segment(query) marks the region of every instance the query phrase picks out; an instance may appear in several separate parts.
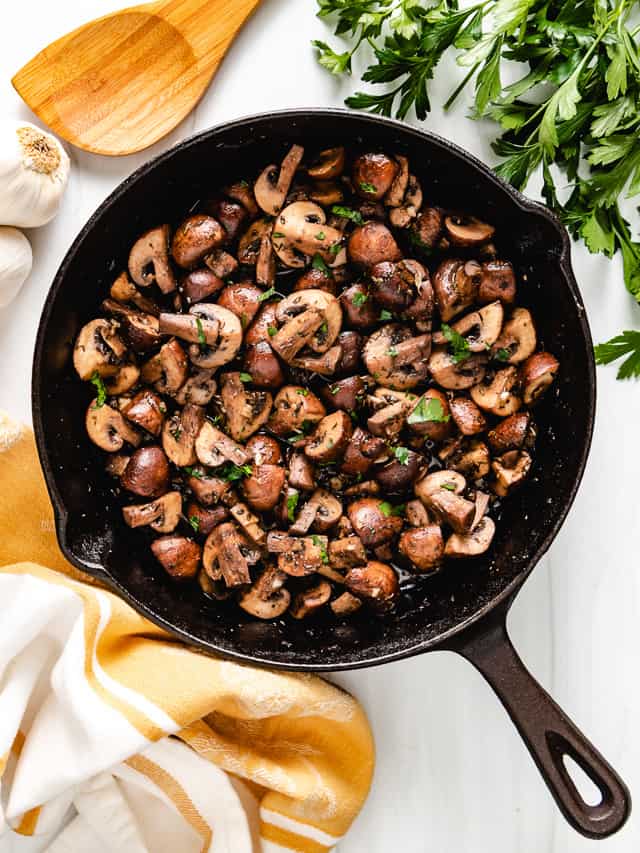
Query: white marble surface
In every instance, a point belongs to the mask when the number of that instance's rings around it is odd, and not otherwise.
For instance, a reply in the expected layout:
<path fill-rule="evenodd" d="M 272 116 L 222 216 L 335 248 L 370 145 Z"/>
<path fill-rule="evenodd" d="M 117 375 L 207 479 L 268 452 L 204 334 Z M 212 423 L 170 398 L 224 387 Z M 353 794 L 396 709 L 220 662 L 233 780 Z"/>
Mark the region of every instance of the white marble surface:
<path fill-rule="evenodd" d="M 397 849 L 410 853 L 586 853 L 596 844 L 573 833 L 559 815 L 507 717 L 483 681 L 465 662 L 449 654 L 437 653 L 384 667 L 335 677 L 363 701 L 375 730 L 378 753 L 377 771 L 370 799 L 341 848 L 341 853 L 385 853 Z M 511 613 L 510 626 L 514 641 L 531 669 L 623 775 L 633 791 L 640 791 L 640 692 L 638 660 L 640 649 L 640 585 L 638 579 L 640 454 L 637 449 L 640 402 L 637 385 L 616 383 L 612 369 L 600 369 L 597 429 L 585 479 L 571 514 L 551 550 L 525 586 Z M 29 233 L 35 256 L 34 272 L 12 307 L 0 313 L 0 406 L 25 419 L 30 419 L 30 364 L 39 313 L 55 270 L 78 230 L 93 210 L 121 179 L 152 155 L 197 130 L 239 115 L 292 106 L 340 105 L 348 86 L 331 78 L 315 64 L 308 41 L 329 36 L 324 24 L 315 18 L 314 0 L 266 0 L 241 34 L 200 106 L 170 137 L 146 152 L 126 158 L 107 159 L 72 150 L 73 173 L 62 211 L 53 224 Z M 80 23 L 118 7 L 118 0 L 11 3 L 5 0 L 0 29 L 0 116 L 32 117 L 10 86 L 9 77 L 42 46 Z M 574 247 L 574 261 L 596 342 L 640 322 L 640 312 L 623 290 L 620 262 L 591 257 L 582 247 Z M 436 109 L 426 125 L 491 162 L 490 129 L 467 119 L 463 102 L 455 113 L 446 116 Z M 640 848 L 640 821 L 632 816 L 623 832 L 602 844 L 607 853 L 630 853 Z M 0 840 L 0 853 L 36 850 L 38 845 L 18 839 Z"/>

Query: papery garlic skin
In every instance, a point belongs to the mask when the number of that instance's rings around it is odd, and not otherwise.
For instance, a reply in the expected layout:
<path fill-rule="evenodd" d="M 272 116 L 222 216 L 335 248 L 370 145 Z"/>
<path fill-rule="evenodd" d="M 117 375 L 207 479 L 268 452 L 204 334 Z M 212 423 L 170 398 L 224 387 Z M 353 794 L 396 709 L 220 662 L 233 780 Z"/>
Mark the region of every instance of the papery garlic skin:
<path fill-rule="evenodd" d="M 32 264 L 32 251 L 29 241 L 22 232 L 12 227 L 0 226 L 0 309 L 6 307 L 16 296 L 31 272 Z"/>
<path fill-rule="evenodd" d="M 3 121 L 0 125 L 0 224 L 22 227 L 38 227 L 48 222 L 55 216 L 67 183 L 70 169 L 70 160 L 62 145 L 55 137 L 30 123 L 19 121 Z"/>

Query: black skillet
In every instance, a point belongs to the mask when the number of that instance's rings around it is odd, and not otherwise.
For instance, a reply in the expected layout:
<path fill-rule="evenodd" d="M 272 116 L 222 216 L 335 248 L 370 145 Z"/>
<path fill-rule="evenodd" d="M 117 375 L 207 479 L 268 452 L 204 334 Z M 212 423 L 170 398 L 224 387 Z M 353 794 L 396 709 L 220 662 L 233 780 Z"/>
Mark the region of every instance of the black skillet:
<path fill-rule="evenodd" d="M 545 208 L 521 196 L 470 155 L 445 140 L 392 121 L 339 110 L 292 110 L 233 121 L 191 138 L 142 167 L 117 188 L 85 225 L 60 267 L 45 304 L 38 333 L 33 371 L 33 417 L 40 458 L 55 511 L 59 543 L 67 558 L 79 568 L 103 581 L 145 616 L 183 640 L 206 651 L 248 663 L 301 671 L 327 671 L 376 665 L 436 649 L 453 650 L 467 658 L 487 679 L 511 716 L 566 819 L 583 835 L 604 839 L 623 825 L 630 811 L 629 792 L 614 771 L 526 670 L 507 637 L 505 622 L 508 609 L 521 585 L 554 539 L 572 503 L 583 472 L 591 440 L 595 403 L 595 378 L 591 339 L 585 311 L 570 265 L 570 247 L 566 231 Z M 178 220 L 199 198 L 233 178 L 255 175 L 267 162 L 278 162 L 293 141 L 313 150 L 338 144 L 407 154 L 429 202 L 474 212 L 497 226 L 499 252 L 514 262 L 519 282 L 519 301 L 533 309 L 542 343 L 560 359 L 561 369 L 556 385 L 536 411 L 539 428 L 534 475 L 526 486 L 502 506 L 493 547 L 487 555 L 447 569 L 435 578 L 404 581 L 400 603 L 392 616 L 382 619 L 364 615 L 344 625 L 320 616 L 308 625 L 287 618 L 274 624 L 255 622 L 232 603 L 211 604 L 194 584 L 178 587 L 154 563 L 139 537 L 125 527 L 99 452 L 86 437 L 83 417 L 90 395 L 74 375 L 71 363 L 72 342 L 81 325 L 94 317 L 113 277 L 126 266 L 127 250 L 142 231 L 159 223 Z M 600 790 L 602 800 L 597 806 L 586 803 L 566 771 L 563 756 L 573 757 Z"/>

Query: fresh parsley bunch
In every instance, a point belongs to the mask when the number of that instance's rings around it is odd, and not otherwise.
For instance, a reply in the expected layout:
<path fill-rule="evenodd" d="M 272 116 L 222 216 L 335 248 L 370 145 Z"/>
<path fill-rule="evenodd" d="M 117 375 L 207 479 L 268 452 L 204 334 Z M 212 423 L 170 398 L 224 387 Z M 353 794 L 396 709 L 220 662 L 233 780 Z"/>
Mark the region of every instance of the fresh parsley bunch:
<path fill-rule="evenodd" d="M 412 109 L 420 120 L 430 112 L 429 83 L 442 56 L 449 50 L 456 51 L 462 79 L 443 107 L 448 108 L 466 86 L 474 82 L 474 117 L 493 119 L 501 129 L 492 147 L 500 159 L 496 172 L 522 190 L 541 166 L 543 196 L 575 238 L 582 238 L 590 251 L 610 256 L 622 252 L 626 288 L 640 303 L 640 247 L 620 210 L 619 199 L 640 195 L 640 70 L 638 10 L 636 0 L 488 0 L 460 9 L 456 0 L 431 4 L 426 0 L 317 0 L 320 18 L 331 17 L 335 23 L 335 33 L 348 39 L 350 48 L 340 54 L 323 41 L 314 41 L 320 63 L 334 74 L 351 73 L 352 56 L 366 43 L 373 49 L 374 60 L 361 76 L 366 83 L 385 84 L 383 92 L 357 92 L 346 100 L 346 105 L 404 119 Z M 630 354 L 618 377 L 640 376 L 640 333 L 628 332 L 595 349 L 598 361 L 605 364 L 624 354 Z M 503 60 L 519 62 L 523 68 L 516 81 L 507 85 L 502 80 Z"/>

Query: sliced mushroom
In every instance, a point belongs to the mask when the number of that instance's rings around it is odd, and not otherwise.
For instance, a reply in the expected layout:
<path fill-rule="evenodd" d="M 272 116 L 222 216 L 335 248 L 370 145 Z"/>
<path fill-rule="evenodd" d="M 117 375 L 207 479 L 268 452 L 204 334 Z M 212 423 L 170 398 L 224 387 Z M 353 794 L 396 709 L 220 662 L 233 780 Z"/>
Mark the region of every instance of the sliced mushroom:
<path fill-rule="evenodd" d="M 314 508 L 314 514 L 310 525 L 316 531 L 320 533 L 324 533 L 332 529 L 336 524 L 342 515 L 342 505 L 339 499 L 325 489 L 320 488 L 315 490 L 305 505 L 303 509 L 310 505 Z M 293 532 L 295 528 L 291 527 L 289 531 Z"/>
<path fill-rule="evenodd" d="M 490 502 L 490 496 L 487 494 L 477 490 L 475 497 L 475 505 L 476 509 L 473 524 L 472 522 L 471 532 L 480 524 L 486 513 Z"/>
<path fill-rule="evenodd" d="M 392 539 L 399 533 L 403 525 L 403 519 L 398 515 L 383 511 L 387 508 L 384 502 L 374 498 L 362 498 L 352 503 L 348 508 L 348 516 L 353 526 L 355 532 L 361 539 L 366 548 L 374 548 Z"/>
<path fill-rule="evenodd" d="M 384 197 L 384 202 L 386 206 L 394 208 L 400 207 L 403 202 L 409 181 L 409 162 L 407 158 L 402 155 L 396 155 L 395 159 L 398 165 L 398 169 L 389 188 Z"/>
<path fill-rule="evenodd" d="M 351 568 L 344 579 L 349 591 L 354 593 L 381 608 L 385 608 L 391 605 L 399 592 L 398 578 L 392 567 L 379 561 L 369 560 L 365 566 Z"/>
<path fill-rule="evenodd" d="M 129 425 L 119 411 L 106 404 L 99 406 L 95 398 L 87 409 L 85 421 L 87 433 L 92 442 L 102 449 L 111 452 L 119 451 L 123 446 L 125 441 L 135 447 L 139 445 L 141 438 L 140 434 Z"/>
<path fill-rule="evenodd" d="M 365 268 L 369 268 L 382 261 L 398 261 L 403 256 L 390 230 L 381 222 L 369 221 L 355 228 L 348 240 L 347 253 L 350 261 Z"/>
<path fill-rule="evenodd" d="M 273 226 L 272 221 L 268 218 L 261 218 L 252 222 L 239 240 L 237 254 L 238 260 L 241 264 L 255 266 L 258 260 L 262 243 L 263 236 L 270 236 Z"/>
<path fill-rule="evenodd" d="M 203 407 L 209 404 L 216 392 L 217 386 L 213 370 L 200 369 L 194 372 L 186 381 L 175 395 L 176 402 L 180 405 L 185 405 L 191 403 Z"/>
<path fill-rule="evenodd" d="M 76 371 L 81 379 L 88 380 L 96 373 L 103 378 L 116 375 L 120 369 L 122 356 L 126 353 L 126 346 L 117 334 L 118 324 L 104 319 L 99 319 L 90 322 L 83 327 L 78 336 L 74 348 L 73 361 Z"/>
<path fill-rule="evenodd" d="M 367 561 L 367 555 L 362 541 L 358 535 L 353 535 L 331 541 L 328 547 L 328 552 L 330 564 L 334 569 L 343 570 L 352 568 L 359 565 L 364 565 Z"/>
<path fill-rule="evenodd" d="M 435 347 L 428 361 L 428 369 L 436 383 L 447 390 L 464 390 L 476 385 L 483 380 L 486 372 L 487 357 L 483 354 L 475 354 L 458 362 L 445 348 Z"/>
<path fill-rule="evenodd" d="M 361 608 L 362 604 L 361 600 L 347 591 L 346 591 L 329 603 L 331 608 L 335 616 L 347 616 L 356 612 Z"/>
<path fill-rule="evenodd" d="M 339 177 L 342 173 L 344 169 L 345 159 L 345 151 L 344 147 L 340 146 L 322 150 L 315 161 L 308 167 L 307 172 L 309 176 L 315 180 L 327 181 Z"/>
<path fill-rule="evenodd" d="M 114 453 L 109 455 L 105 464 L 105 471 L 111 476 L 120 478 L 125 470 L 130 459 L 129 455 L 122 453 Z"/>
<path fill-rule="evenodd" d="M 464 486 L 465 480 L 460 474 L 454 471 L 441 471 L 426 476 L 415 484 L 415 493 L 438 520 L 449 524 L 457 533 L 467 533 L 471 528 L 475 515 L 475 504 L 461 496 L 459 492 Z"/>
<path fill-rule="evenodd" d="M 226 232 L 220 223 L 214 218 L 205 214 L 193 214 L 181 223 L 176 230 L 172 240 L 171 251 L 173 258 L 178 265 L 187 269 L 194 268 L 205 255 L 222 245 L 227 239 Z"/>
<path fill-rule="evenodd" d="M 505 497 L 517 486 L 522 484 L 529 474 L 532 463 L 532 457 L 525 451 L 510 451 L 492 461 L 491 466 L 495 479 L 491 486 L 493 490 L 499 497 Z"/>
<path fill-rule="evenodd" d="M 351 438 L 353 431 L 351 418 L 341 409 L 324 417 L 319 423 L 304 450 L 305 454 L 314 462 L 327 462 L 334 461 L 342 455 Z"/>
<path fill-rule="evenodd" d="M 323 580 L 317 584 L 302 591 L 296 595 L 290 607 L 289 611 L 292 617 L 299 620 L 305 618 L 323 606 L 328 602 L 331 595 L 331 587 L 329 583 Z"/>
<path fill-rule="evenodd" d="M 443 323 L 447 322 L 462 311 L 472 306 L 477 297 L 478 288 L 481 277 L 481 266 L 476 262 L 457 259 L 446 259 L 440 263 L 433 276 L 433 286 L 436 299 Z"/>
<path fill-rule="evenodd" d="M 485 516 L 477 526 L 470 532 L 466 534 L 461 534 L 455 533 L 450 536 L 445 546 L 445 557 L 460 558 L 477 556 L 487 551 L 495 533 L 495 524 L 491 518 Z"/>
<path fill-rule="evenodd" d="M 156 282 L 162 293 L 171 293 L 176 289 L 177 283 L 170 264 L 169 255 L 169 226 L 165 224 L 145 232 L 135 243 L 130 252 L 128 262 L 129 273 L 135 284 L 144 288 Z"/>
<path fill-rule="evenodd" d="M 514 271 L 510 262 L 492 259 L 481 264 L 481 277 L 478 292 L 478 301 L 483 304 L 499 299 L 504 304 L 511 304 L 515 301 L 516 291 L 516 283 Z"/>
<path fill-rule="evenodd" d="M 417 269 L 411 262 L 403 261 L 395 262 L 386 261 L 376 264 L 370 269 L 371 291 L 376 301 L 382 306 L 390 311 L 400 312 L 407 308 L 415 298 L 416 273 Z"/>
<path fill-rule="evenodd" d="M 271 240 L 268 235 L 264 235 L 261 240 L 260 248 L 256 265 L 256 273 L 255 271 L 256 284 L 262 287 L 270 287 L 274 285 L 276 277 L 276 260 L 273 249 Z"/>
<path fill-rule="evenodd" d="M 246 534 L 260 549 L 266 546 L 266 534 L 264 530 L 260 525 L 260 519 L 250 511 L 246 504 L 239 502 L 230 507 L 230 513 Z"/>
<path fill-rule="evenodd" d="M 384 153 L 365 153 L 356 158 L 353 165 L 352 174 L 352 181 L 355 192 L 363 198 L 370 200 L 381 200 L 390 189 L 398 171 L 398 162 Z"/>
<path fill-rule="evenodd" d="M 135 364 L 131 363 L 122 366 L 114 376 L 104 378 L 104 385 L 108 394 L 112 396 L 123 394 L 129 391 L 138 383 L 140 376 L 140 370 Z"/>
<path fill-rule="evenodd" d="M 153 385 L 160 393 L 175 394 L 183 385 L 187 379 L 189 370 L 187 356 L 179 343 L 176 339 L 172 339 L 161 347 L 159 352 L 143 365 L 141 375 L 143 382 Z"/>
<path fill-rule="evenodd" d="M 461 474 L 455 471 L 447 470 L 439 470 L 428 474 L 417 483 L 415 491 L 418 498 L 422 499 L 426 496 L 434 492 L 438 492 L 443 489 L 458 495 L 462 494 L 466 487 L 466 480 Z"/>
<path fill-rule="evenodd" d="M 520 377 L 523 388 L 523 396 L 525 405 L 530 406 L 535 405 L 548 388 L 552 384 L 559 369 L 559 362 L 553 355 L 547 352 L 538 352 L 526 360 L 520 369 Z"/>
<path fill-rule="evenodd" d="M 173 335 L 188 342 L 211 346 L 217 343 L 219 335 L 219 324 L 216 318 L 202 318 L 187 314 L 161 313 L 159 317 L 159 328 L 161 333 L 167 335 Z"/>
<path fill-rule="evenodd" d="M 334 374 L 340 361 L 342 354 L 342 349 L 338 344 L 320 355 L 300 355 L 291 361 L 292 367 L 296 367 L 323 376 L 330 376 Z"/>
<path fill-rule="evenodd" d="M 227 285 L 220 294 L 217 304 L 229 310 L 239 318 L 243 329 L 247 328 L 255 317 L 260 307 L 263 291 L 250 281 L 244 281 Z"/>
<path fill-rule="evenodd" d="M 232 491 L 232 483 L 219 477 L 207 475 L 203 469 L 194 467 L 190 469 L 192 472 L 186 481 L 187 484 L 200 504 L 206 507 L 216 505 L 221 502 L 226 502 L 229 498 Z"/>
<path fill-rule="evenodd" d="M 355 282 L 341 293 L 340 302 L 347 316 L 347 321 L 350 326 L 360 329 L 368 328 L 376 324 L 379 318 L 379 310 L 369 292 L 367 285 L 363 282 Z"/>
<path fill-rule="evenodd" d="M 165 493 L 169 485 L 170 472 L 167 457 L 161 448 L 155 445 L 149 445 L 137 449 L 132 455 L 121 474 L 121 484 L 124 489 L 142 497 L 155 498 Z"/>
<path fill-rule="evenodd" d="M 450 215 L 445 217 L 444 223 L 447 234 L 453 246 L 470 247 L 475 247 L 487 242 L 492 238 L 495 232 L 495 227 L 472 216 Z"/>
<path fill-rule="evenodd" d="M 510 450 L 520 449 L 526 445 L 532 444 L 535 437 L 531 416 L 529 412 L 518 412 L 506 418 L 497 424 L 495 428 L 488 432 L 487 437 L 490 446 L 494 453 L 501 454 Z"/>
<path fill-rule="evenodd" d="M 287 549 L 279 551 L 278 562 L 278 568 L 287 574 L 296 577 L 302 577 L 320 571 L 328 560 L 327 551 L 328 541 L 326 536 L 313 535 L 305 537 L 287 537 Z M 269 551 L 273 549 L 268 545 Z"/>
<path fill-rule="evenodd" d="M 423 503 L 418 499 L 414 499 L 406 503 L 405 512 L 407 522 L 413 527 L 419 528 L 422 527 L 429 527 L 431 523 L 426 509 Z"/>
<path fill-rule="evenodd" d="M 439 208 L 433 207 L 425 207 L 418 214 L 411 227 L 410 236 L 412 245 L 426 254 L 430 254 L 440 244 L 442 237 L 444 221 L 443 211 Z"/>
<path fill-rule="evenodd" d="M 526 308 L 514 308 L 510 318 L 505 323 L 501 333 L 494 343 L 491 349 L 492 356 L 498 356 L 501 361 L 513 364 L 521 363 L 531 356 L 535 350 L 537 342 L 536 332 L 532 316 Z M 491 303 L 495 305 L 501 303 Z"/>
<path fill-rule="evenodd" d="M 322 325 L 326 325 L 324 314 L 318 308 L 310 307 L 287 321 L 272 338 L 271 346 L 285 362 L 291 362 L 302 348 L 310 344 L 317 331 Z"/>
<path fill-rule="evenodd" d="M 173 416 L 165 421 L 162 432 L 162 442 L 163 448 L 170 461 L 179 467 L 185 467 L 193 465 L 196 461 L 195 442 L 204 420 L 204 410 L 200 407 L 188 403 L 180 412 L 176 412 Z"/>
<path fill-rule="evenodd" d="M 142 312 L 156 316 L 160 312 L 154 301 L 140 293 L 133 283 L 129 279 L 127 272 L 122 272 L 116 279 L 111 286 L 110 293 L 111 298 L 120 302 L 131 302 Z"/>
<path fill-rule="evenodd" d="M 203 323 L 207 321 L 218 323 L 217 339 L 211 344 L 193 343 L 189 349 L 189 355 L 192 362 L 198 367 L 210 369 L 216 368 L 229 362 L 235 357 L 242 344 L 243 331 L 240 319 L 231 311 L 217 304 L 199 303 L 189 308 L 189 313 L 199 319 Z"/>
<path fill-rule="evenodd" d="M 417 216 L 423 201 L 423 195 L 421 185 L 415 175 L 409 174 L 406 191 L 401 205 L 392 209 L 389 213 L 389 220 L 392 225 L 397 228 L 407 228 Z"/>
<path fill-rule="evenodd" d="M 105 299 L 101 305 L 102 310 L 116 318 L 120 322 L 123 334 L 130 347 L 137 352 L 143 352 L 159 344 L 160 339 L 158 319 L 155 315 L 134 310 L 112 299 Z"/>
<path fill-rule="evenodd" d="M 412 564 L 419 572 L 423 573 L 436 571 L 441 565 L 444 552 L 444 541 L 441 528 L 437 525 L 431 525 L 426 527 L 418 527 L 404 531 L 400 537 L 398 545 L 399 550 Z"/>
<path fill-rule="evenodd" d="M 249 462 L 249 456 L 243 447 L 206 419 L 202 424 L 195 441 L 195 448 L 196 456 L 202 464 L 211 467 L 216 467 L 228 460 L 239 467 Z"/>
<path fill-rule="evenodd" d="M 368 428 L 373 435 L 390 441 L 395 439 L 402 430 L 405 424 L 406 418 L 412 404 L 409 400 L 399 400 L 380 409 L 367 419 L 367 424 Z"/>
<path fill-rule="evenodd" d="M 449 406 L 452 417 L 461 434 L 466 436 L 473 435 L 483 432 L 487 426 L 487 421 L 480 410 L 473 401 L 465 397 L 455 397 L 449 401 Z"/>
<path fill-rule="evenodd" d="M 288 609 L 291 599 L 290 593 L 283 585 L 286 579 L 286 574 L 273 567 L 267 567 L 250 590 L 238 597 L 238 603 L 241 608 L 251 615 L 264 620 L 274 619 L 284 614 Z"/>
<path fill-rule="evenodd" d="M 453 324 L 453 329 L 465 339 L 470 352 L 479 353 L 484 352 L 495 344 L 501 334 L 503 319 L 503 308 L 500 302 L 496 301 L 464 316 Z M 434 344 L 445 344 L 447 340 L 442 332 L 434 334 Z"/>
<path fill-rule="evenodd" d="M 311 391 L 300 386 L 286 385 L 276 395 L 273 405 L 273 410 L 267 424 L 268 428 L 278 435 L 283 436 L 312 427 L 326 415 L 326 409 L 317 396 Z"/>
<path fill-rule="evenodd" d="M 286 323 L 299 316 L 304 312 L 315 310 L 322 314 L 322 322 L 308 342 L 310 349 L 318 353 L 323 353 L 330 349 L 336 340 L 340 331 L 342 322 L 342 314 L 338 300 L 330 294 L 320 290 L 307 289 L 303 291 L 295 292 L 279 302 L 275 312 L 278 323 Z M 279 336 L 279 331 L 271 340 L 272 346 L 279 351 L 275 343 Z"/>
<path fill-rule="evenodd" d="M 291 457 L 289 464 L 288 482 L 291 487 L 297 490 L 308 491 L 312 490 L 315 485 L 315 470 L 309 459 L 302 452 L 294 452 Z"/>
<path fill-rule="evenodd" d="M 256 203 L 252 188 L 247 181 L 241 180 L 223 188 L 224 194 L 230 198 L 240 203 L 246 210 L 251 218 L 256 218 L 259 214 L 259 210 Z"/>
<path fill-rule="evenodd" d="M 191 525 L 198 534 L 205 537 L 209 535 L 215 527 L 227 519 L 228 515 L 228 510 L 223 506 L 216 506 L 212 508 L 206 508 L 193 501 L 188 504 L 185 515 Z"/>
<path fill-rule="evenodd" d="M 265 341 L 259 341 L 257 344 L 246 346 L 244 362 L 245 371 L 252 377 L 252 383 L 260 388 L 277 389 L 284 383 L 285 377 L 281 365 L 270 344 Z"/>
<path fill-rule="evenodd" d="M 518 382 L 518 371 L 513 365 L 496 372 L 494 376 L 487 382 L 475 385 L 470 392 L 473 401 L 481 408 L 499 417 L 504 417 L 512 414 L 518 410 L 522 403 L 520 398 L 514 391 Z"/>
<path fill-rule="evenodd" d="M 271 413 L 273 402 L 272 395 L 265 391 L 256 391 L 248 390 L 241 379 L 241 374 L 236 372 L 224 373 L 221 379 L 221 398 L 227 418 L 227 426 L 232 437 L 237 441 L 245 441 L 267 422 Z"/>
<path fill-rule="evenodd" d="M 257 465 L 270 464 L 274 465 L 282 463 L 282 455 L 278 441 L 270 436 L 261 434 L 252 436 L 246 444 L 246 451 Z"/>
<path fill-rule="evenodd" d="M 220 291 L 224 288 L 224 281 L 212 271 L 206 268 L 200 268 L 189 272 L 182 280 L 180 289 L 188 304 L 193 304 L 204 300 Z"/>
<path fill-rule="evenodd" d="M 336 368 L 336 375 L 352 374 L 358 370 L 360 362 L 360 354 L 362 349 L 363 341 L 362 336 L 356 331 L 342 331 L 338 337 L 337 342 L 341 349 L 341 357 Z"/>
<path fill-rule="evenodd" d="M 197 573 L 202 552 L 200 546 L 189 538 L 178 536 L 164 536 L 155 540 L 151 545 L 151 550 L 158 561 L 169 575 L 177 579 L 187 579 L 195 577 Z"/>
<path fill-rule="evenodd" d="M 490 456 L 488 448 L 484 442 L 473 440 L 467 443 L 463 442 L 453 442 L 451 448 L 445 447 L 440 451 L 439 456 L 447 466 L 461 473 L 472 480 L 477 480 L 483 478 L 489 473 L 490 461 Z"/>
<path fill-rule="evenodd" d="M 406 448 L 402 448 L 404 452 L 399 459 L 397 456 L 382 464 L 376 466 L 374 475 L 383 492 L 390 495 L 400 495 L 412 488 L 414 482 L 420 474 L 422 468 L 423 458 L 417 453 Z"/>
<path fill-rule="evenodd" d="M 243 539 L 236 526 L 233 522 L 224 522 L 214 529 L 206 540 L 203 561 L 206 570 L 210 577 L 215 580 L 222 576 L 228 587 L 234 587 L 250 583 L 249 562 L 242 549 Z"/>
<path fill-rule="evenodd" d="M 317 181 L 309 193 L 310 199 L 325 207 L 338 204 L 344 201 L 344 193 L 340 183 L 333 181 Z M 333 221 L 330 219 L 329 224 L 333 225 Z"/>
<path fill-rule="evenodd" d="M 281 253 L 282 247 L 289 247 L 307 256 L 320 255 L 327 264 L 345 263 L 345 259 L 340 259 L 343 233 L 335 228 L 326 224 L 326 214 L 321 206 L 312 201 L 295 201 L 284 208 L 278 215 L 272 231 L 272 244 L 282 261 L 286 263 Z"/>
<path fill-rule="evenodd" d="M 430 388 L 408 408 L 407 423 L 410 430 L 416 434 L 425 436 L 433 441 L 439 442 L 445 440 L 450 434 L 452 430 L 452 424 L 449 400 L 443 392 L 435 388 Z"/>
<path fill-rule="evenodd" d="M 149 503 L 145 504 L 127 506 L 123 507 L 123 514 L 125 522 L 129 527 L 134 528 L 142 526 L 149 526 L 158 533 L 170 533 L 176 528 L 180 520 L 182 511 L 182 497 L 180 492 L 172 491 Z"/>
<path fill-rule="evenodd" d="M 218 248 L 206 255 L 203 259 L 206 266 L 219 278 L 224 280 L 234 274 L 238 268 L 239 264 L 238 260 L 223 249 Z"/>
<path fill-rule="evenodd" d="M 368 339 L 363 351 L 363 359 L 368 371 L 381 386 L 402 390 L 411 389 L 428 377 L 428 362 L 431 345 L 431 335 L 412 337 L 409 329 L 399 324 L 387 324 L 374 332 Z"/>
<path fill-rule="evenodd" d="M 279 502 L 285 484 L 286 474 L 282 466 L 274 464 L 253 464 L 251 475 L 243 479 L 242 486 L 245 497 L 253 509 L 263 512 L 273 510 Z"/>
<path fill-rule="evenodd" d="M 276 216 L 282 208 L 290 188 L 295 173 L 299 166 L 305 151 L 300 145 L 293 145 L 283 160 L 279 169 L 275 164 L 271 164 L 263 170 L 254 185 L 254 194 L 256 202 L 265 213 L 271 216 Z"/>

